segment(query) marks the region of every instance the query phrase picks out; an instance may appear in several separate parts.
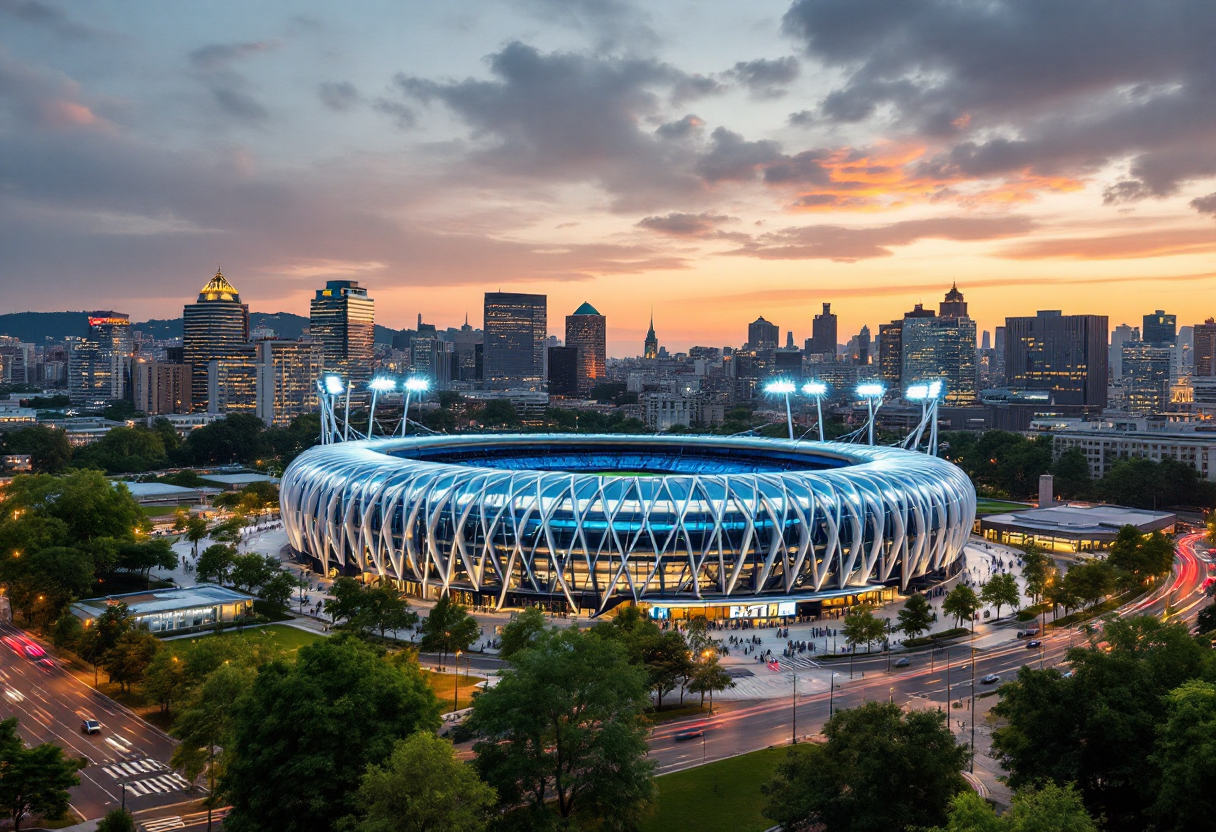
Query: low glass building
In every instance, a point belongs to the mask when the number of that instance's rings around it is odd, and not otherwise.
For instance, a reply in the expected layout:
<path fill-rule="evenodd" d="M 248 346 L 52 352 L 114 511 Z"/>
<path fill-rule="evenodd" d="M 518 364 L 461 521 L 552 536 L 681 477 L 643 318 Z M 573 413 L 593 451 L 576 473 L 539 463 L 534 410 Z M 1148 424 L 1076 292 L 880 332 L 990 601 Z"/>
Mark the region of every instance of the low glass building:
<path fill-rule="evenodd" d="M 159 634 L 186 631 L 213 625 L 219 622 L 232 622 L 252 614 L 254 597 L 231 589 L 212 584 L 203 583 L 196 586 L 128 593 L 93 599 L 86 599 L 72 604 L 72 611 L 88 627 L 110 607 L 120 603 L 126 604 L 137 625 L 146 625 L 151 632 Z"/>

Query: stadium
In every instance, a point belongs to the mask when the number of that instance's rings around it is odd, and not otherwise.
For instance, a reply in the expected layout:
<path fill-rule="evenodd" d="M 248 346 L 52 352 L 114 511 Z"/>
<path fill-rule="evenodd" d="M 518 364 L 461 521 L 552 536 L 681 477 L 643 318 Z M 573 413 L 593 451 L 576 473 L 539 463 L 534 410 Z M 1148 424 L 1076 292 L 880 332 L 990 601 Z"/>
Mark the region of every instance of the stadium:
<path fill-rule="evenodd" d="M 895 448 L 743 437 L 539 435 L 430 436 L 341 442 L 310 448 L 289 466 L 281 481 L 282 513 L 291 548 L 320 573 L 387 577 L 409 594 L 430 599 L 449 592 L 463 602 L 499 608 L 537 604 L 596 616 L 626 601 L 642 606 L 656 619 L 692 615 L 759 619 L 818 613 L 824 607 L 889 596 L 912 583 L 956 571 L 975 516 L 976 497 L 969 479 L 951 463 L 932 456 Z"/>

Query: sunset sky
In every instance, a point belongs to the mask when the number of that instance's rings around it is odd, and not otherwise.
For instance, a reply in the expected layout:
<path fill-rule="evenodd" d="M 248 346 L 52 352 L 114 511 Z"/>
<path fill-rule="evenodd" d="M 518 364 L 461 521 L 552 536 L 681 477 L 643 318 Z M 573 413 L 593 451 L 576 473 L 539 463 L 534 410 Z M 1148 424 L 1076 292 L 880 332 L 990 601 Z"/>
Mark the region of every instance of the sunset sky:
<path fill-rule="evenodd" d="M 585 299 L 608 316 L 610 354 L 638 355 L 652 306 L 660 341 L 670 349 L 744 342 L 747 323 L 761 314 L 803 342 L 823 301 L 839 312 L 841 338 L 900 316 L 917 301 L 935 305 L 956 280 L 981 330 L 1041 308 L 1110 315 L 1112 327 L 1164 306 L 1187 325 L 1216 314 L 1216 1 L 1002 1 L 648 0 L 447 0 L 443 2 L 69 2 L 0 0 L 0 312 L 116 308 L 138 318 L 178 316 L 219 264 L 253 310 L 307 313 L 309 295 L 328 277 L 357 278 L 376 298 L 378 323 L 391 325 L 480 323 L 482 292 L 497 289 L 547 293 L 551 333 Z"/>

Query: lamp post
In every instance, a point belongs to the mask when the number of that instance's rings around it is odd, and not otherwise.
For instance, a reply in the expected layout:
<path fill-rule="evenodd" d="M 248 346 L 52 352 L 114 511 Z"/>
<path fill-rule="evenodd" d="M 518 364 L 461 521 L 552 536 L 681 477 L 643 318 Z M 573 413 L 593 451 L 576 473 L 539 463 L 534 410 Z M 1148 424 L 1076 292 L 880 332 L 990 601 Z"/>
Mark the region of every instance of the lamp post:
<path fill-rule="evenodd" d="M 794 437 L 790 401 L 790 395 L 796 391 L 796 386 L 792 381 L 785 379 L 777 379 L 768 383 L 765 388 L 765 392 L 771 394 L 783 395 L 785 400 L 785 405 L 787 416 L 788 438 L 793 441 Z"/>
<path fill-rule="evenodd" d="M 457 649 L 455 653 L 456 671 L 454 675 L 455 679 L 454 712 L 458 711 L 459 685 L 459 662 L 463 650 Z"/>
<path fill-rule="evenodd" d="M 395 390 L 397 386 L 396 380 L 388 377 L 374 377 L 369 384 L 372 394 L 367 434 L 367 438 L 371 438 L 373 433 L 374 417 L 378 394 L 382 392 L 391 392 Z"/>
<path fill-rule="evenodd" d="M 868 416 L 867 426 L 868 430 L 868 444 L 874 446 L 875 418 L 876 408 L 874 403 L 876 399 L 881 400 L 886 388 L 881 383 L 864 383 L 857 386 L 856 391 L 857 395 L 865 400 L 867 404 Z"/>
<path fill-rule="evenodd" d="M 837 675 L 835 671 L 832 671 L 830 678 L 830 687 L 829 710 L 829 720 L 834 716 L 834 681 Z"/>
<path fill-rule="evenodd" d="M 797 744 L 796 725 L 797 688 L 797 676 L 796 672 L 791 672 L 793 684 L 793 692 L 791 712 L 792 725 L 791 732 L 791 744 Z"/>
<path fill-rule="evenodd" d="M 420 394 L 424 393 L 429 387 L 429 383 L 427 379 L 419 377 L 412 377 L 405 380 L 404 385 L 406 393 L 404 404 L 401 426 L 401 436 L 405 436 L 408 419 L 408 410 L 410 402 L 411 394 L 416 392 Z"/>
<path fill-rule="evenodd" d="M 811 397 L 815 400 L 817 416 L 817 424 L 819 441 L 824 442 L 824 427 L 822 413 L 822 398 L 826 394 L 827 386 L 822 381 L 812 380 L 803 385 L 802 392 L 806 395 Z"/>

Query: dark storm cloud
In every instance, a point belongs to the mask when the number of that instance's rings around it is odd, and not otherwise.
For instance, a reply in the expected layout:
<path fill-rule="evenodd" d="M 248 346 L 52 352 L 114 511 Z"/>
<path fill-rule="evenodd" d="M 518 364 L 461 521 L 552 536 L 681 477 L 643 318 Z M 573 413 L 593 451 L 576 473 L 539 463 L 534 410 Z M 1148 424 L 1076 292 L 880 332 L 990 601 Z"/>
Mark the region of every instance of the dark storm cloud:
<path fill-rule="evenodd" d="M 767 166 L 764 172 L 764 180 L 771 184 L 784 184 L 789 183 L 823 185 L 830 181 L 830 173 L 822 166 L 822 162 L 828 155 L 827 151 L 817 150 L 808 150 L 781 159 Z"/>
<path fill-rule="evenodd" d="M 657 128 L 655 132 L 657 136 L 665 139 L 680 140 L 691 138 L 700 134 L 705 121 L 690 113 L 677 121 L 664 123 Z"/>
<path fill-rule="evenodd" d="M 810 57 L 844 73 L 846 79 L 823 99 L 814 115 L 836 123 L 891 118 L 897 127 L 956 143 L 925 165 L 925 173 L 951 178 L 997 176 L 1026 170 L 1040 176 L 1089 174 L 1111 163 L 1129 160 L 1128 177 L 1106 192 L 1109 203 L 1173 195 L 1184 182 L 1216 175 L 1216 154 L 1211 137 L 1216 131 L 1216 4 L 1206 0 L 1136 0 L 1113 5 L 1103 0 L 1072 0 L 1063 3 L 1002 0 L 965 4 L 952 0 L 874 0 L 864 3 L 841 3 L 830 0 L 795 0 L 784 19 L 784 30 L 801 41 Z"/>
<path fill-rule="evenodd" d="M 1209 214 L 1216 218 L 1216 192 L 1203 197 L 1196 198 L 1190 202 L 1191 207 L 1201 213 Z"/>
<path fill-rule="evenodd" d="M 325 107 L 337 112 L 345 112 L 350 110 L 359 103 L 362 99 L 357 89 L 351 82 L 323 82 L 318 85 L 318 96 Z"/>
<path fill-rule="evenodd" d="M 784 87 L 798 77 L 800 70 L 799 62 L 792 55 L 774 60 L 764 59 L 736 63 L 725 75 L 746 86 L 753 96 L 760 98 L 777 98 L 787 93 Z"/>
<path fill-rule="evenodd" d="M 956 241 L 979 241 L 1001 239 L 1026 234 L 1035 227 L 1030 218 L 1019 216 L 1000 217 L 950 217 L 899 222 L 887 225 L 863 228 L 828 225 L 793 227 L 762 235 L 753 243 L 727 253 L 728 254 L 778 260 L 827 259 L 844 262 L 893 256 L 892 248 L 908 245 L 922 239 L 942 239 Z"/>

